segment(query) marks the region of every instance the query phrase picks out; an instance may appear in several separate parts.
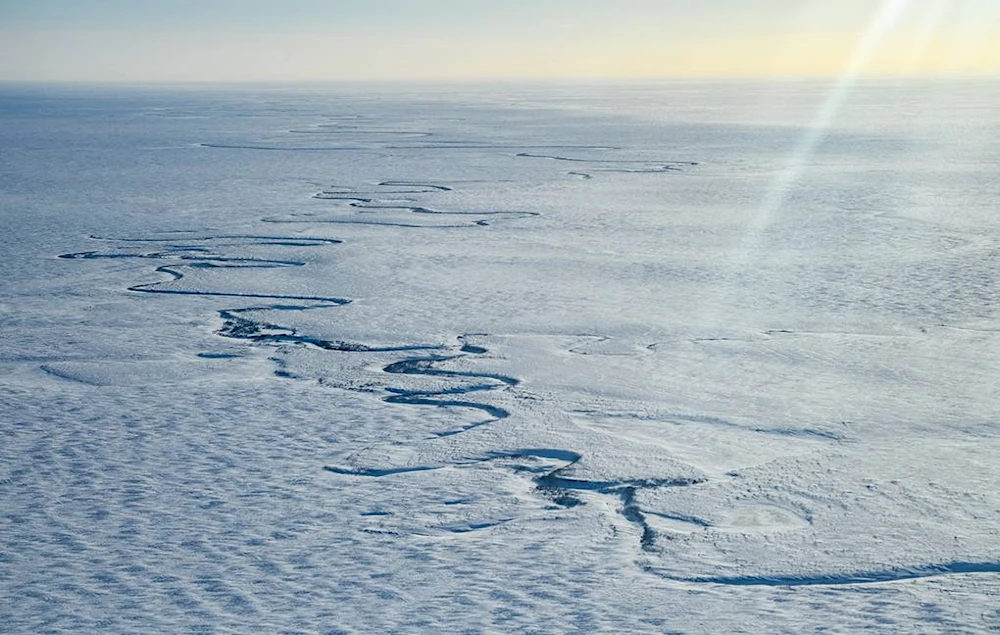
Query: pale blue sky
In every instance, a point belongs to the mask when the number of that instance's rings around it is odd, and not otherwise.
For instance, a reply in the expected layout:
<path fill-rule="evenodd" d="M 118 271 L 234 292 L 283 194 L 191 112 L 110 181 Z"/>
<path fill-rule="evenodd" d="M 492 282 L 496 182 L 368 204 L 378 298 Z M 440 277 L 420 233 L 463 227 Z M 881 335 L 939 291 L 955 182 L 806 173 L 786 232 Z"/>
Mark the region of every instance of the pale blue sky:
<path fill-rule="evenodd" d="M 683 20 L 689 17 L 725 18 L 724 13 L 736 12 L 748 23 L 769 21 L 768 13 L 792 11 L 803 2 L 796 0 L 760 0 L 753 2 L 734 0 L 616 0 L 538 0 L 534 2 L 471 0 L 56 0 L 2 0 L 0 4 L 0 14 L 6 26 L 33 28 L 130 28 L 155 31 L 163 29 L 256 30 L 312 30 L 337 27 L 368 28 L 419 26 L 441 26 L 463 28 L 489 28 L 498 20 L 503 24 L 529 26 L 525 21 L 539 21 L 550 26 L 560 23 L 576 24 L 669 17 Z M 863 6 L 863 1 L 853 0 L 853 4 Z"/>
<path fill-rule="evenodd" d="M 977 73 L 1000 68 L 1000 48 L 991 42 L 1000 22 L 1000 0 L 537 0 L 533 1 L 433 0 L 0 0 L 0 79 L 153 80 L 356 79 L 492 77 L 589 77 L 818 74 L 836 72 L 881 5 L 896 4 L 903 8 L 899 25 L 873 62 L 873 71 L 970 70 Z"/>

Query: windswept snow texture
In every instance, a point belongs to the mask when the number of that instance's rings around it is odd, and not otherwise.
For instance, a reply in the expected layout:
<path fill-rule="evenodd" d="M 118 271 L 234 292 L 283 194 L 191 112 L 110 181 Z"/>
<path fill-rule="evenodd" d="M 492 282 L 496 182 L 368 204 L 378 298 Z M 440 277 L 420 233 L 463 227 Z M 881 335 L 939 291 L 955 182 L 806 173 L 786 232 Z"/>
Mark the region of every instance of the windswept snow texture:
<path fill-rule="evenodd" d="M 1000 627 L 1000 89 L 988 83 L 856 86 L 810 155 L 811 124 L 831 94 L 825 84 L 700 83 L 587 87 L 420 87 L 112 89 L 0 88 L 1 279 L 0 624 L 10 633 L 989 633 Z"/>

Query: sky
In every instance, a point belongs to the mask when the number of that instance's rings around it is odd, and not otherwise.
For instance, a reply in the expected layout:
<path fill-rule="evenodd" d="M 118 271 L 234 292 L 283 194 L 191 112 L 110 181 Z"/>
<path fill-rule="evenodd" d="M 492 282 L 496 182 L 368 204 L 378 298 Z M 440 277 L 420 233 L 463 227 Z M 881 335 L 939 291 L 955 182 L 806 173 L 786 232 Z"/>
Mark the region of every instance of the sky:
<path fill-rule="evenodd" d="M 294 0 L 0 0 L 0 81 L 127 81 L 136 82 L 515 79 L 684 78 L 837 76 L 851 63 L 857 75 L 892 76 L 1000 75 L 1000 0 Z M 873 21 L 888 11 L 893 17 L 874 43 L 864 41 Z M 867 46 L 862 65 L 858 65 L 858 47 Z"/>

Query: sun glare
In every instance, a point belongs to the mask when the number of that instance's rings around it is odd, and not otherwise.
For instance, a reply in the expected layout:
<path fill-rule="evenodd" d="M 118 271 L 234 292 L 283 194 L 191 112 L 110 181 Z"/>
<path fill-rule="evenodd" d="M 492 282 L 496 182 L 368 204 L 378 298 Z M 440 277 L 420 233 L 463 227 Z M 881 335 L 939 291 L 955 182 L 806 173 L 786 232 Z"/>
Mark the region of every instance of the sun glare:
<path fill-rule="evenodd" d="M 771 220 L 784 204 L 790 190 L 802 176 L 811 158 L 848 97 L 862 70 L 878 51 L 881 44 L 891 32 L 912 0 L 884 0 L 873 16 L 865 31 L 860 35 L 853 53 L 830 89 L 828 95 L 816 113 L 811 124 L 789 156 L 785 167 L 776 177 L 766 197 L 756 212 L 748 231 L 748 243 L 742 261 L 751 256 L 753 246 L 759 239 L 759 234 L 770 224 Z M 933 36 L 933 22 L 925 31 L 928 40 Z"/>

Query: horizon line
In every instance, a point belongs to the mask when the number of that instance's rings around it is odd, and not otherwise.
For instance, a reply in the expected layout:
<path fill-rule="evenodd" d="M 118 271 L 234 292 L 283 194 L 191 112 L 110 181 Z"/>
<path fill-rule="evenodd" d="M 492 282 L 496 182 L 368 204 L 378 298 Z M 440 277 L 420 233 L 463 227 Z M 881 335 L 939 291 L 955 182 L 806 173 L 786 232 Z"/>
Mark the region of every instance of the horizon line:
<path fill-rule="evenodd" d="M 617 75 L 581 75 L 523 76 L 513 75 L 491 76 L 417 77 L 384 77 L 368 78 L 346 77 L 325 77 L 288 79 L 276 78 L 237 78 L 177 79 L 163 78 L 149 79 L 127 78 L 54 78 L 32 79 L 12 77 L 0 77 L 0 84 L 45 85 L 169 86 L 248 85 L 316 85 L 345 84 L 365 85 L 446 84 L 529 84 L 552 83 L 570 84 L 593 83 L 692 82 L 770 82 L 774 81 L 805 82 L 837 80 L 837 73 L 823 73 L 793 74 Z M 1000 81 L 1000 69 L 993 71 L 950 71 L 919 73 L 867 73 L 857 77 L 860 82 L 895 81 Z"/>

